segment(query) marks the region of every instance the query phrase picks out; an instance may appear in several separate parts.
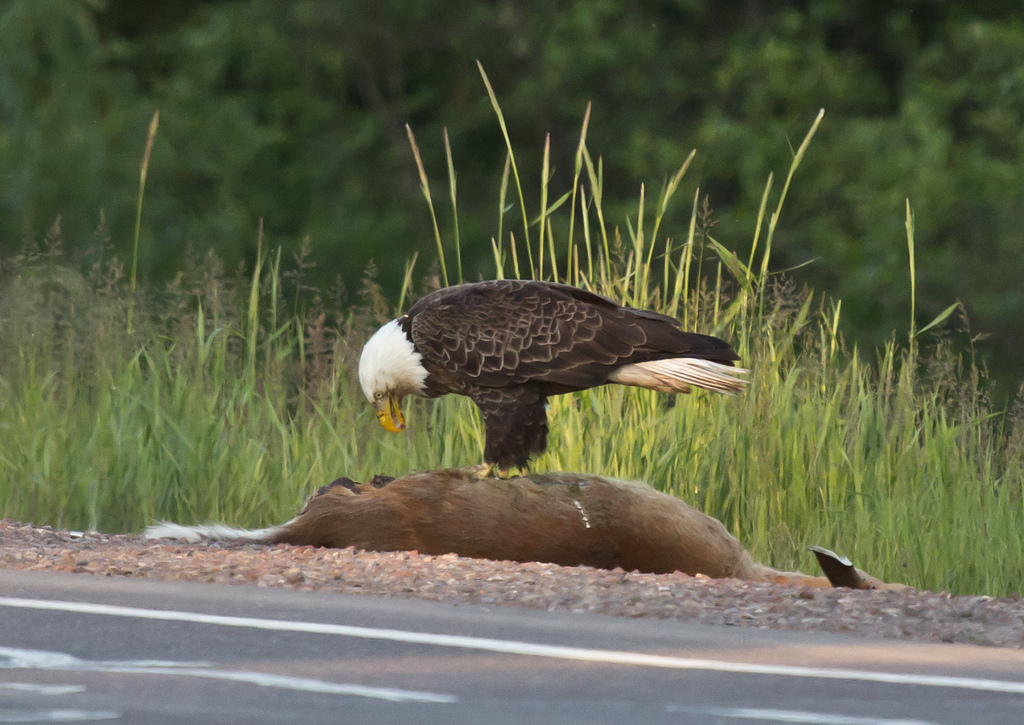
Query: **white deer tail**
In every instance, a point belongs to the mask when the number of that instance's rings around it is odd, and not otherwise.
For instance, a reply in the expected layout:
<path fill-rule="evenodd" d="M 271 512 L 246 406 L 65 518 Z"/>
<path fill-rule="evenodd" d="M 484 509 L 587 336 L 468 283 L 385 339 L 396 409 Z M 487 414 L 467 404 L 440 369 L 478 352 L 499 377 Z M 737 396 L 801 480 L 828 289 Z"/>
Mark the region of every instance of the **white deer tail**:
<path fill-rule="evenodd" d="M 159 522 L 145 529 L 144 536 L 148 539 L 168 538 L 173 539 L 183 539 L 194 543 L 202 540 L 223 541 L 250 541 L 264 543 L 269 543 L 272 537 L 284 527 L 280 526 L 261 529 L 243 529 L 235 528 L 221 524 L 211 523 L 189 526 L 165 522 Z"/>

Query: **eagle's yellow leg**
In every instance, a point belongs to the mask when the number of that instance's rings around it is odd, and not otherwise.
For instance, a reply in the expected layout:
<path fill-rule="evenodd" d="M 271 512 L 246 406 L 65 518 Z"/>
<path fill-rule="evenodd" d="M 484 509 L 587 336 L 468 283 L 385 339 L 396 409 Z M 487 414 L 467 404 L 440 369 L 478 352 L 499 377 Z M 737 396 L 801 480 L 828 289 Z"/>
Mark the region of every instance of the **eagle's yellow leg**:
<path fill-rule="evenodd" d="M 495 465 L 487 463 L 481 463 L 479 464 L 467 466 L 463 469 L 470 473 L 475 479 L 479 480 L 494 477 Z"/>
<path fill-rule="evenodd" d="M 482 463 L 467 467 L 467 468 L 477 480 L 482 480 L 490 478 L 505 479 L 527 475 L 530 471 L 525 467 L 520 468 L 516 467 L 502 468 L 493 463 Z M 518 471 L 514 476 L 512 473 L 513 469 Z"/>

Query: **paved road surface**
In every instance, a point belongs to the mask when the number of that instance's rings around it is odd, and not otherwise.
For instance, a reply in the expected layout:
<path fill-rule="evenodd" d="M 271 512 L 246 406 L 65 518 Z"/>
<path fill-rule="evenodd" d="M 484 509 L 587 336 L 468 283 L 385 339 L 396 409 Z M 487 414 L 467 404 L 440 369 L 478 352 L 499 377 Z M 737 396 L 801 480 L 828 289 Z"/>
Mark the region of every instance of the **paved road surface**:
<path fill-rule="evenodd" d="M 827 725 L 1024 724 L 1024 651 L 949 645 L 922 645 L 665 622 L 314 593 L 0 570 L 0 723 L 29 722 L 216 723 L 303 723 L 499 724 L 506 723 L 671 723 L 675 724 L 812 723 Z"/>

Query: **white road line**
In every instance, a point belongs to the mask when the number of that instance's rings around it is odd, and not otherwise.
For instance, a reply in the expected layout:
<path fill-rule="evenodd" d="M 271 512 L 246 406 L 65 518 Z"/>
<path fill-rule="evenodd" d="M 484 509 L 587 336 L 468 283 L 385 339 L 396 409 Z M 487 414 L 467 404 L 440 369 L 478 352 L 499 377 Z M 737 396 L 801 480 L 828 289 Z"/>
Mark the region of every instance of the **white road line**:
<path fill-rule="evenodd" d="M 31 710 L 27 711 L 11 710 L 0 711 L 0 723 L 47 723 L 95 721 L 120 719 L 120 713 L 103 711 L 63 710 Z"/>
<path fill-rule="evenodd" d="M 0 597 L 0 606 L 5 607 L 70 612 L 139 619 L 184 622 L 275 631 L 321 634 L 436 646 L 606 664 L 808 678 L 873 682 L 891 684 L 964 689 L 1024 695 L 1024 682 L 958 677 L 895 673 L 875 671 L 761 664 L 687 658 L 620 651 L 537 644 L 519 641 L 309 622 L 252 618 L 169 610 L 157 610 L 78 602 Z"/>
<path fill-rule="evenodd" d="M 725 718 L 785 723 L 795 723 L 807 725 L 937 725 L 933 722 L 914 719 L 898 719 L 840 715 L 824 713 L 755 708 L 695 708 L 669 705 L 666 709 L 667 712 L 694 713 L 706 714 Z"/>
<path fill-rule="evenodd" d="M 2 682 L 0 685 L 0 691 L 29 692 L 36 695 L 55 696 L 80 693 L 85 691 L 85 687 L 77 685 L 49 685 L 33 683 L 15 682 Z"/>
<path fill-rule="evenodd" d="M 454 695 L 341 683 L 278 674 L 230 670 L 217 670 L 207 663 L 165 662 L 143 660 L 101 661 L 84 660 L 66 653 L 6 647 L 0 646 L 0 669 L 24 669 L 127 674 L 184 676 L 244 683 L 268 687 L 326 694 L 358 696 L 397 702 L 453 703 L 459 700 Z"/>

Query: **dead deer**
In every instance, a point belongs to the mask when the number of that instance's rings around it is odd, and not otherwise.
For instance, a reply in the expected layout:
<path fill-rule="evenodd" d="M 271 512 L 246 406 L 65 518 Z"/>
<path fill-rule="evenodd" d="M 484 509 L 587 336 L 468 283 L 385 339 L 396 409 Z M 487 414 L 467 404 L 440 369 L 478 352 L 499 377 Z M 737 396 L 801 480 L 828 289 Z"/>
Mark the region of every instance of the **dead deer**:
<path fill-rule="evenodd" d="M 218 524 L 191 526 L 163 523 L 147 528 L 146 537 L 251 541 L 383 551 L 413 550 L 432 555 L 452 553 L 467 557 L 592 567 L 654 573 L 681 573 L 818 587 L 841 586 L 864 589 L 901 587 L 878 581 L 827 550 L 812 547 L 829 577 L 779 571 L 756 562 L 719 521 L 695 509 L 677 497 L 658 492 L 647 484 L 572 473 L 545 473 L 507 479 L 479 479 L 472 470 L 451 469 L 411 474 L 399 478 L 377 477 L 368 485 L 341 478 L 313 495 L 295 518 L 281 525 L 264 529 L 236 529 Z"/>

